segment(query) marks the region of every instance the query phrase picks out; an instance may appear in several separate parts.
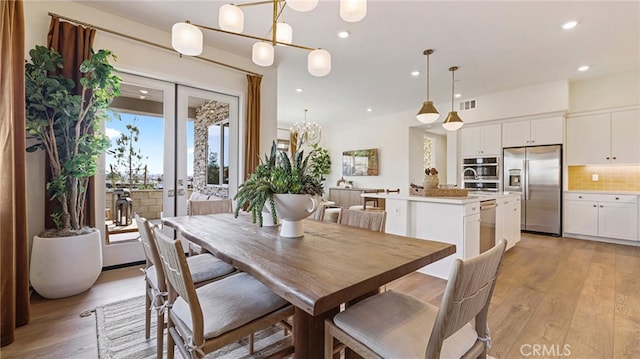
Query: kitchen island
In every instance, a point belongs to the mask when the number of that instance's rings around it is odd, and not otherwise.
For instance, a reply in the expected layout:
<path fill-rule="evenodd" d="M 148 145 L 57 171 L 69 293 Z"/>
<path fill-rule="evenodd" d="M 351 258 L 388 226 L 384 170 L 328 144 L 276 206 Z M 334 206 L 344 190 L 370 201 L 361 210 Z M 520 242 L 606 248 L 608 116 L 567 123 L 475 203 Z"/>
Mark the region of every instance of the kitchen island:
<path fill-rule="evenodd" d="M 454 260 L 458 258 L 466 259 L 479 255 L 482 249 L 486 251 L 487 237 L 491 246 L 495 245 L 496 239 L 506 238 L 508 244 L 507 249 L 512 248 L 520 239 L 520 215 L 521 207 L 519 194 L 501 193 L 476 195 L 472 193 L 466 197 L 428 197 L 398 194 L 367 194 L 367 197 L 373 197 L 384 198 L 386 203 L 385 208 L 387 212 L 386 232 L 394 234 L 455 244 L 458 251 L 453 255 L 420 269 L 421 272 L 441 278 L 447 278 Z M 496 205 L 494 213 L 490 206 L 493 200 Z M 488 208 L 486 213 L 483 209 L 481 215 L 481 206 Z M 482 237 L 484 244 L 480 243 Z"/>

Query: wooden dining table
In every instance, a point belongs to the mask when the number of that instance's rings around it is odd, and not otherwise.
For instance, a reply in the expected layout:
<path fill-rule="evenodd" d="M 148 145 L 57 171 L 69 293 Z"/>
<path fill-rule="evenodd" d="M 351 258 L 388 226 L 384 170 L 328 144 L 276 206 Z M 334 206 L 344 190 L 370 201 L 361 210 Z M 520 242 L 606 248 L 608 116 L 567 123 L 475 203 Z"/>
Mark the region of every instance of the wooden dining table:
<path fill-rule="evenodd" d="M 304 236 L 299 238 L 283 238 L 278 235 L 278 227 L 260 227 L 252 222 L 249 214 L 241 213 L 237 219 L 231 214 L 201 215 L 163 218 L 163 224 L 176 230 L 185 238 L 201 246 L 223 260 L 252 275 L 277 294 L 295 306 L 293 329 L 295 358 L 323 358 L 324 321 L 339 312 L 341 303 L 351 303 L 376 293 L 380 287 L 420 268 L 454 253 L 457 249 L 451 244 L 382 233 L 339 224 L 316 221 L 308 219 L 304 221 Z"/>

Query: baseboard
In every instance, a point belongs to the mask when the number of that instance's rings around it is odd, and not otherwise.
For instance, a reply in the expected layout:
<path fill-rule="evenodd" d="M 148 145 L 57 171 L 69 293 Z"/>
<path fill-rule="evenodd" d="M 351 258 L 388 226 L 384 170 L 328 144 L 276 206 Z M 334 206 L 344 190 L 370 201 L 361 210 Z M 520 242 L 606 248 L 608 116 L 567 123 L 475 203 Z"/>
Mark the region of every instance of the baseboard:
<path fill-rule="evenodd" d="M 102 267 L 102 272 L 111 270 L 124 268 L 143 265 L 147 262 L 145 261 L 136 261 L 138 262 L 127 263 L 115 265 L 104 267 Z"/>

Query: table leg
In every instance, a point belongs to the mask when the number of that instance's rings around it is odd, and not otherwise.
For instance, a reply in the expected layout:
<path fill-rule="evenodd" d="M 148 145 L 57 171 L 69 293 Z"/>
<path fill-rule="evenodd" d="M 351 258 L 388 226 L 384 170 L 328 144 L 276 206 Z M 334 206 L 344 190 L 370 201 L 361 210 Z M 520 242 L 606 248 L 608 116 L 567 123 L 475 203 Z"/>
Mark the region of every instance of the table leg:
<path fill-rule="evenodd" d="M 324 359 L 324 323 L 325 319 L 330 318 L 339 312 L 339 307 L 317 316 L 312 316 L 300 309 L 296 307 L 294 317 L 293 330 L 295 351 L 294 356 L 295 359 Z"/>

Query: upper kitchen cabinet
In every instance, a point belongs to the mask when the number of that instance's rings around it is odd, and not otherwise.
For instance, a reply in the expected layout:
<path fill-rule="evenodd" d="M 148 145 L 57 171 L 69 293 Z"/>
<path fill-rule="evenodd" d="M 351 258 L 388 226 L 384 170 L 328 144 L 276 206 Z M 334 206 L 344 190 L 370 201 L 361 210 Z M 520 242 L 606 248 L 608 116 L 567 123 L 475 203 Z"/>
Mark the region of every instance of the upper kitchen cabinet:
<path fill-rule="evenodd" d="M 503 147 L 515 147 L 560 144 L 563 144 L 563 121 L 562 117 L 554 117 L 552 118 L 538 119 L 504 123 L 502 126 L 502 143 Z"/>
<path fill-rule="evenodd" d="M 502 148 L 501 143 L 501 125 L 497 124 L 498 125 L 493 125 L 470 127 L 464 128 L 460 130 L 461 154 L 464 157 L 472 157 L 496 155 L 501 155 Z"/>
<path fill-rule="evenodd" d="M 567 118 L 567 159 L 568 165 L 608 164 L 635 164 L 640 163 L 640 110 L 624 111 Z"/>

